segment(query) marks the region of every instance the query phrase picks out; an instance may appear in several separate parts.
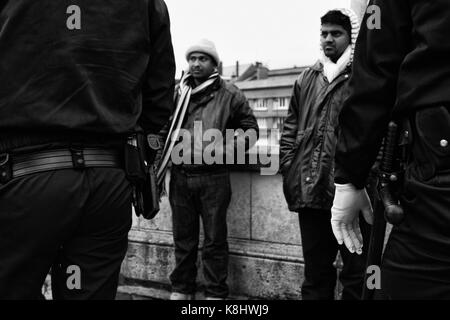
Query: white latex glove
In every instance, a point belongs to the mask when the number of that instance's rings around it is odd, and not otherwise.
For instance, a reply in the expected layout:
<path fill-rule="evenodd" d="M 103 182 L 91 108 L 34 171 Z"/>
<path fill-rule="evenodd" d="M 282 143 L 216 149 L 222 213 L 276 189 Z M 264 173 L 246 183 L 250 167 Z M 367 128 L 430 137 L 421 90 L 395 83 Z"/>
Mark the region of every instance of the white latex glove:
<path fill-rule="evenodd" d="M 362 254 L 363 240 L 359 225 L 359 213 L 362 212 L 365 219 L 369 224 L 373 224 L 373 212 L 370 200 L 365 189 L 358 190 L 351 184 L 339 185 L 341 184 L 335 184 L 336 188 L 333 206 L 331 222 L 333 232 L 340 246 L 343 242 L 351 253 L 355 253 Z"/>

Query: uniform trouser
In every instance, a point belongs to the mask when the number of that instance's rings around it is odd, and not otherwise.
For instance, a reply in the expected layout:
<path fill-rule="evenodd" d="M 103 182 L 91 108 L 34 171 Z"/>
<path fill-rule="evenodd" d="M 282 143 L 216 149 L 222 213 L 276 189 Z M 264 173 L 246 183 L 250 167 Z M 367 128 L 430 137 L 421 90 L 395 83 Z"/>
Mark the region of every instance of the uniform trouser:
<path fill-rule="evenodd" d="M 405 220 L 400 226 L 393 229 L 385 250 L 381 271 L 381 294 L 376 298 L 387 299 L 450 299 L 450 147 L 444 143 L 450 139 L 450 112 L 448 108 L 427 109 L 417 113 L 412 122 L 413 142 L 410 161 L 407 167 L 401 200 L 405 213 Z"/>
<path fill-rule="evenodd" d="M 196 265 L 199 240 L 199 225 L 201 216 L 203 224 L 204 238 L 202 253 L 203 274 L 205 282 L 205 296 L 223 298 L 227 297 L 229 290 L 226 282 L 228 274 L 228 251 L 226 215 L 231 198 L 230 176 L 228 172 L 222 172 L 194 174 L 187 174 L 174 166 L 171 175 L 169 198 L 172 211 L 173 231 L 175 250 L 175 268 L 170 276 L 173 291 L 192 295 L 196 290 L 196 283 L 197 269 Z"/>
<path fill-rule="evenodd" d="M 331 217 L 331 210 L 319 210 L 306 208 L 299 211 L 299 217 L 303 254 L 305 263 L 304 280 L 301 290 L 303 300 L 333 300 L 335 296 L 335 289 L 337 277 L 337 269 L 332 265 L 336 259 L 338 251 L 340 251 L 343 263 L 343 267 L 340 273 L 339 279 L 343 287 L 342 299 L 347 300 L 352 300 L 361 299 L 366 266 L 366 249 L 362 255 L 352 254 L 346 249 L 344 245 L 339 246 L 333 234 L 330 221 Z M 361 215 L 360 220 L 360 226 L 364 241 L 364 248 L 368 248 L 370 233 L 370 227 Z"/>
<path fill-rule="evenodd" d="M 90 168 L 79 171 L 70 169 L 34 174 L 12 180 L 6 184 L 0 186 L 0 299 L 42 299 L 41 289 L 46 276 L 51 268 L 52 284 L 52 294 L 54 299 L 115 299 L 121 263 L 127 250 L 127 235 L 131 225 L 131 190 L 123 170 L 112 168 Z"/>

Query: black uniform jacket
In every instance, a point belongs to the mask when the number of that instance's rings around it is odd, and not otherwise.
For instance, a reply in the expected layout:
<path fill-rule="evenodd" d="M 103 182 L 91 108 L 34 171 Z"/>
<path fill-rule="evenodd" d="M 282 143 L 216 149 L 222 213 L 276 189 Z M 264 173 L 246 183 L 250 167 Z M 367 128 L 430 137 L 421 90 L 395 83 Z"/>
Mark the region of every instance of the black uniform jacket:
<path fill-rule="evenodd" d="M 165 3 L 161 0 L 103 1 L 82 0 L 78 1 L 44 0 L 6 0 L 1 7 L 0 18 L 0 152 L 30 144 L 66 139 L 94 140 L 106 137 L 122 136 L 135 130 L 138 126 L 148 132 L 158 132 L 167 121 L 173 109 L 173 93 L 175 66 L 170 31 L 170 21 Z"/>
<path fill-rule="evenodd" d="M 372 0 L 369 5 L 377 5 L 381 14 L 381 28 L 371 28 L 374 16 L 367 14 L 363 22 L 355 53 L 353 72 L 350 83 L 350 96 L 343 108 L 340 118 L 341 133 L 336 155 L 336 183 L 352 182 L 356 187 L 362 188 L 378 152 L 390 118 L 396 118 L 410 114 L 417 109 L 450 104 L 450 41 L 449 37 L 450 23 L 450 0 Z"/>

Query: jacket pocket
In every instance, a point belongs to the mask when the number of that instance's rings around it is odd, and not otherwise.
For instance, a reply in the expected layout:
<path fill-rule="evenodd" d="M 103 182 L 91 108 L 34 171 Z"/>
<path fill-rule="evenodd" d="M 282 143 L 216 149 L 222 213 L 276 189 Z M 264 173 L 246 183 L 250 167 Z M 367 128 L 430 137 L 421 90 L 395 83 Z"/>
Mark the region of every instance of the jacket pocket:
<path fill-rule="evenodd" d="M 302 137 L 303 137 L 304 133 L 304 131 L 300 131 L 297 135 L 292 146 L 288 152 L 285 156 L 283 160 L 283 164 L 281 168 L 281 171 L 284 178 L 289 171 L 292 166 L 293 162 L 293 160 L 298 150 L 299 145 Z"/>
<path fill-rule="evenodd" d="M 302 188 L 304 176 L 303 172 L 307 169 L 307 163 L 309 162 L 310 150 L 308 146 L 311 142 L 310 140 L 312 136 L 312 129 L 308 129 L 298 133 L 296 138 L 294 151 L 293 153 L 290 167 L 284 171 L 283 178 L 283 190 L 288 204 L 293 204 L 301 200 Z"/>
<path fill-rule="evenodd" d="M 439 181 L 445 183 L 450 171 L 450 110 L 445 107 L 438 107 L 436 108 L 428 108 L 417 112 L 415 117 L 416 133 L 416 137 L 414 137 L 413 156 L 417 163 L 419 176 L 424 181 Z"/>

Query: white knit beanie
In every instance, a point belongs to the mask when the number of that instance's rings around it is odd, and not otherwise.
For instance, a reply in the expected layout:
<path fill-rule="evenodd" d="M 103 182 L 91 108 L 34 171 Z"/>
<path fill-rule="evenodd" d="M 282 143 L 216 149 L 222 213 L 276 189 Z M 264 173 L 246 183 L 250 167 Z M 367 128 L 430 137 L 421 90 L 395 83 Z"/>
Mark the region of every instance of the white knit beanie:
<path fill-rule="evenodd" d="M 220 58 L 219 60 L 219 55 L 215 46 L 213 42 L 209 40 L 205 39 L 201 39 L 201 40 L 192 46 L 187 49 L 186 54 L 186 60 L 189 60 L 189 57 L 192 53 L 197 52 L 203 53 L 207 54 L 213 58 L 217 66 L 218 64 L 219 66 Z"/>

